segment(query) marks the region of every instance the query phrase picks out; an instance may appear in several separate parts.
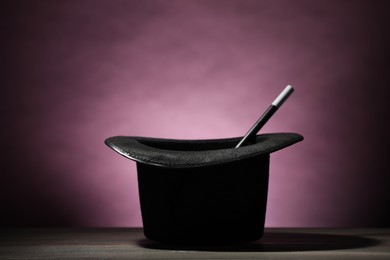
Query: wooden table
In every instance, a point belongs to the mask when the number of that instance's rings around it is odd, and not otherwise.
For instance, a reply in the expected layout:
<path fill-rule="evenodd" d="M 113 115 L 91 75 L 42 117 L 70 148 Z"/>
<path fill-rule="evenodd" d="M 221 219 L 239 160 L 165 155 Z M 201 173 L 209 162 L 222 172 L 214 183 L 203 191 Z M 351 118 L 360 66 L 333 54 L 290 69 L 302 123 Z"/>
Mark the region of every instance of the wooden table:
<path fill-rule="evenodd" d="M 142 229 L 127 228 L 91 229 L 0 229 L 0 259 L 390 259 L 390 229 L 326 229 L 270 228 L 266 229 L 264 237 L 260 240 L 252 243 L 230 246 L 178 246 L 162 245 L 148 240 L 144 238 Z"/>

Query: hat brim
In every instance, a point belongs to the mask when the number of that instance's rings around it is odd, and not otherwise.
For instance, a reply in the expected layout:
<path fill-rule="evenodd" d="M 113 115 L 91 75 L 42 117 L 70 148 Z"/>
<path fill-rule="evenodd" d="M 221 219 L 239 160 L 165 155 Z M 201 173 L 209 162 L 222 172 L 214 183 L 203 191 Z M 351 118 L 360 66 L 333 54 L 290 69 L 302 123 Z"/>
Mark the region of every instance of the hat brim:
<path fill-rule="evenodd" d="M 202 167 L 216 165 L 240 160 L 274 152 L 282 149 L 303 140 L 303 136 L 295 133 L 272 133 L 270 134 L 261 134 L 256 136 L 256 143 L 238 148 L 234 148 L 236 144 L 240 141 L 241 137 L 222 139 L 198 140 L 184 140 L 168 139 L 152 138 L 132 136 L 116 136 L 106 139 L 105 142 L 109 147 L 125 157 L 140 163 L 162 167 L 177 168 Z"/>

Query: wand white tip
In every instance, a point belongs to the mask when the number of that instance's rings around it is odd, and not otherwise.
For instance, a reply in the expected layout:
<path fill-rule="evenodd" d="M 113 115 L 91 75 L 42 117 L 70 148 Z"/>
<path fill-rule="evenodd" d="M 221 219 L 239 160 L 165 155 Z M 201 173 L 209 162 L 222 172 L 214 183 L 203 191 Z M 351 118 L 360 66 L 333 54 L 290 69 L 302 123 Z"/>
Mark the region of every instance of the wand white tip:
<path fill-rule="evenodd" d="M 279 95 L 272 103 L 272 105 L 278 108 L 282 105 L 293 92 L 294 90 L 292 86 L 291 85 L 287 85 L 285 88 Z"/>

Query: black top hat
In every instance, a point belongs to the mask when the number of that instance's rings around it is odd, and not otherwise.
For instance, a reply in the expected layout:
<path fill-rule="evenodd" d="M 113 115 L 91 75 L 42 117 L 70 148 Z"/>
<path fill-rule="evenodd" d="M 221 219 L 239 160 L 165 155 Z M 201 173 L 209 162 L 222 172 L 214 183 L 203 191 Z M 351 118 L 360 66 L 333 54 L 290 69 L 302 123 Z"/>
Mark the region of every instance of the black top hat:
<path fill-rule="evenodd" d="M 269 154 L 303 140 L 301 135 L 292 133 L 259 134 L 251 145 L 235 148 L 241 138 L 236 138 L 209 140 L 180 140 L 118 136 L 105 139 L 106 144 L 120 154 L 137 162 L 138 183 L 144 233 L 147 238 L 158 242 L 195 244 L 204 243 L 218 244 L 243 242 L 259 239 L 263 233 L 267 198 L 269 163 Z"/>
<path fill-rule="evenodd" d="M 218 139 L 210 140 L 184 140 L 164 139 L 140 137 L 117 136 L 106 139 L 105 143 L 114 150 L 125 157 L 140 163 L 171 168 L 181 168 L 198 167 L 216 165 L 240 160 L 274 152 L 282 149 L 303 140 L 301 135 L 294 133 L 273 133 L 271 134 L 262 134 L 257 136 L 254 144 L 245 146 L 238 148 L 234 148 L 241 138 Z"/>

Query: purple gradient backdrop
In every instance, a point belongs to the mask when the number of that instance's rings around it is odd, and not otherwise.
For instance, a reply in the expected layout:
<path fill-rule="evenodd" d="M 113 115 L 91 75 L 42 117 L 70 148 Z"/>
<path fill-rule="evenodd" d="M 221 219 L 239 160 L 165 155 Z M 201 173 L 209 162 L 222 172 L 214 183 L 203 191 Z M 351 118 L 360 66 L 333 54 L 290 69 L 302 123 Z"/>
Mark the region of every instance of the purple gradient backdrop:
<path fill-rule="evenodd" d="M 1 226 L 141 226 L 135 163 L 122 158 L 102 144 L 105 138 L 115 135 L 135 135 L 155 137 L 197 139 L 242 136 L 286 84 L 292 84 L 297 91 L 269 122 L 262 132 L 298 132 L 305 136 L 305 141 L 272 155 L 269 196 L 266 225 L 292 227 L 389 226 L 388 158 L 389 133 L 387 100 L 389 95 L 389 18 L 385 18 L 390 6 L 386 1 L 118 1 L 2 1 L 1 8 L 1 176 Z"/>

